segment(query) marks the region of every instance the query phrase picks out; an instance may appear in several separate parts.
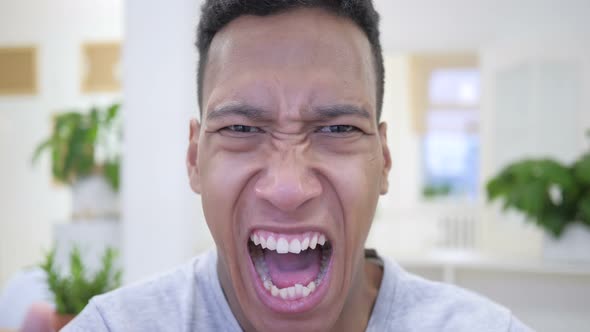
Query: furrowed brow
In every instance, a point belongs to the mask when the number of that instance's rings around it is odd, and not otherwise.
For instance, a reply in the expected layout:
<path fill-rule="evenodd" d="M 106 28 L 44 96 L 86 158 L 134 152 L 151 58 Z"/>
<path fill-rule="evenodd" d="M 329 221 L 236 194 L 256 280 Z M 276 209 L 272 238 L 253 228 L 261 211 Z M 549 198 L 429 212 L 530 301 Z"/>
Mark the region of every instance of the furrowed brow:
<path fill-rule="evenodd" d="M 234 116 L 242 117 L 253 121 L 258 120 L 268 119 L 270 115 L 268 111 L 258 108 L 243 104 L 235 103 L 231 103 L 233 104 L 223 105 L 214 109 L 207 114 L 207 120 L 211 120 Z"/>
<path fill-rule="evenodd" d="M 320 120 L 327 121 L 336 118 L 344 116 L 351 116 L 363 118 L 370 119 L 371 115 L 367 110 L 355 106 L 349 105 L 336 105 L 332 106 L 320 107 L 313 110 L 312 113 L 315 116 Z"/>

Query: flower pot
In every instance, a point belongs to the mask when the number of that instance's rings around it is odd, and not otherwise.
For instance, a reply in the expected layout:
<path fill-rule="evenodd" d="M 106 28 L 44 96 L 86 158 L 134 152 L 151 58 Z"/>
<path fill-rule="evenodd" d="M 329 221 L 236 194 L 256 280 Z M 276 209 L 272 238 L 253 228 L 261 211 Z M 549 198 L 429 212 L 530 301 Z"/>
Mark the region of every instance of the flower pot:
<path fill-rule="evenodd" d="M 92 175 L 75 180 L 72 186 L 72 198 L 73 220 L 83 220 L 102 219 L 107 218 L 114 219 L 118 218 L 119 212 L 119 199 L 118 195 L 109 184 L 103 176 L 99 175 Z"/>
<path fill-rule="evenodd" d="M 64 327 L 72 320 L 75 318 L 75 315 L 69 314 L 63 314 L 55 313 L 53 317 L 53 327 L 54 331 L 59 331 Z"/>
<path fill-rule="evenodd" d="M 543 255 L 545 259 L 553 261 L 569 262 L 574 263 L 586 263 L 590 264 L 590 227 L 578 222 L 571 224 L 564 230 L 561 236 L 557 239 L 545 232 L 543 243 Z"/>

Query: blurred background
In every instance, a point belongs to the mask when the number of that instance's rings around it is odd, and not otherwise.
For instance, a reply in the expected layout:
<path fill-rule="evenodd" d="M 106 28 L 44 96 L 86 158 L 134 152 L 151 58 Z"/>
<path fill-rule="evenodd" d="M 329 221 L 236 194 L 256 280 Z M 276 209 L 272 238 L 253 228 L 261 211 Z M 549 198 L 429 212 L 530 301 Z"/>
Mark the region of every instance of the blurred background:
<path fill-rule="evenodd" d="M 590 50 L 590 0 L 446 0 L 378 0 L 386 70 L 386 84 L 383 120 L 389 123 L 388 138 L 393 160 L 389 193 L 381 199 L 368 245 L 426 278 L 453 283 L 480 293 L 510 308 L 518 317 L 538 331 L 590 331 L 590 159 L 585 157 L 590 149 Z M 201 0 L 150 1 L 128 0 L 0 0 L 0 328 L 18 328 L 28 305 L 46 291 L 26 286 L 40 277 L 29 277 L 53 247 L 57 263 L 67 264 L 70 251 L 77 242 L 90 269 L 100 265 L 99 254 L 107 247 L 117 247 L 125 284 L 176 266 L 213 245 L 201 211 L 199 198 L 189 189 L 184 162 L 190 118 L 198 116 L 195 76 L 197 55 L 193 45 Z M 514 208 L 502 211 L 503 202 Z"/>

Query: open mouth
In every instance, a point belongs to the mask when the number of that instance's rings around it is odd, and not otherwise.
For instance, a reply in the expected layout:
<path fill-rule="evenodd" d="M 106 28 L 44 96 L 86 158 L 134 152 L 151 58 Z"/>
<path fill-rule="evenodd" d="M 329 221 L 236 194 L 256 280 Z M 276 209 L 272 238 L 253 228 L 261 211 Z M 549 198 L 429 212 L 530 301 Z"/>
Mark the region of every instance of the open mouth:
<path fill-rule="evenodd" d="M 299 234 L 281 234 L 258 230 L 251 233 L 248 243 L 249 251 L 255 273 L 261 287 L 256 288 L 260 294 L 271 307 L 283 307 L 303 309 L 313 307 L 313 302 L 317 303 L 321 298 L 320 290 L 324 288 L 331 265 L 332 247 L 326 236 L 320 232 L 307 232 Z"/>

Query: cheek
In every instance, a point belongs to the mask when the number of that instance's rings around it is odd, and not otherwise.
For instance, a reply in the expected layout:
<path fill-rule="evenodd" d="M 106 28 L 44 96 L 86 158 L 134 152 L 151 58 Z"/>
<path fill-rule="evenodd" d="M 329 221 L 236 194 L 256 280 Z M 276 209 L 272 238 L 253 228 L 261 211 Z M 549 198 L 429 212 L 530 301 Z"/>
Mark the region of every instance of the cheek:
<path fill-rule="evenodd" d="M 229 152 L 218 149 L 209 149 L 213 151 L 204 150 L 199 163 L 199 167 L 201 174 L 203 192 L 203 196 L 211 197 L 213 205 L 220 204 L 226 205 L 232 203 L 240 192 L 254 170 L 258 168 L 257 163 L 258 159 L 254 153 L 239 153 Z M 216 200 L 220 198 L 224 198 L 221 200 Z"/>
<path fill-rule="evenodd" d="M 366 237 L 372 221 L 379 196 L 380 190 L 379 184 L 381 179 L 380 159 L 373 154 L 364 154 L 348 155 L 338 160 L 324 161 L 326 173 L 335 190 L 343 210 L 346 223 L 347 233 L 348 240 L 353 240 L 356 242 L 362 242 Z"/>
<path fill-rule="evenodd" d="M 248 182 L 259 167 L 257 165 L 259 158 L 255 158 L 254 154 L 240 153 L 217 152 L 207 154 L 208 151 L 204 151 L 205 158 L 201 159 L 199 164 L 201 175 L 201 181 L 203 209 L 206 219 L 215 239 L 221 241 L 226 241 L 230 239 L 216 238 L 219 237 L 235 236 L 239 234 L 230 235 L 232 231 L 239 229 L 230 224 L 235 220 L 234 214 L 238 200 Z"/>

